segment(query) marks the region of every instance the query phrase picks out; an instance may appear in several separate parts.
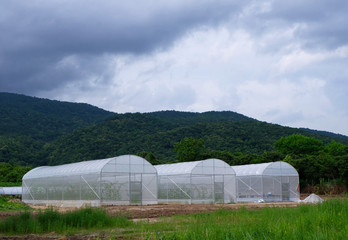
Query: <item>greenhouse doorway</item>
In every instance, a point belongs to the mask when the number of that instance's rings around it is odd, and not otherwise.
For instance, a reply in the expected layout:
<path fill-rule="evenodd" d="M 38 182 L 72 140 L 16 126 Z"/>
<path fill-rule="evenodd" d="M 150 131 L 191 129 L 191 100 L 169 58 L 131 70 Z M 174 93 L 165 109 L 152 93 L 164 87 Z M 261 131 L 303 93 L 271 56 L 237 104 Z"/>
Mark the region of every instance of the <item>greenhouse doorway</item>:
<path fill-rule="evenodd" d="M 224 203 L 224 182 L 214 182 L 214 197 L 215 203 Z"/>
<path fill-rule="evenodd" d="M 141 174 L 134 174 L 131 176 L 130 187 L 130 203 L 138 205 L 138 204 L 142 204 L 142 180 L 141 182 L 142 177 Z"/>
<path fill-rule="evenodd" d="M 290 197 L 290 184 L 288 183 L 282 183 L 282 201 L 289 201 Z"/>

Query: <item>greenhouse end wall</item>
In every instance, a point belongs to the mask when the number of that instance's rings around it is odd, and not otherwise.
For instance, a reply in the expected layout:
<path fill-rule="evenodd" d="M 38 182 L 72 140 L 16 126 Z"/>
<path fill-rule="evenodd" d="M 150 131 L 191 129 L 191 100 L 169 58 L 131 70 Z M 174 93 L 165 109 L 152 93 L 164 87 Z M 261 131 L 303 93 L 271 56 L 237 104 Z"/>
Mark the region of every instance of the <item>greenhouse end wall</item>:
<path fill-rule="evenodd" d="M 81 206 L 86 205 L 97 206 L 104 205 L 153 204 L 157 204 L 157 173 L 155 168 L 148 162 L 144 159 L 133 155 L 124 155 L 119 157 L 68 164 L 57 166 L 36 168 L 28 172 L 23 178 L 23 193 L 22 198 L 24 202 L 31 204 L 41 204 L 57 206 Z"/>
<path fill-rule="evenodd" d="M 299 177 L 297 172 L 290 164 L 283 162 L 274 162 L 270 163 L 256 164 L 237 166 L 232 166 L 236 173 L 237 202 L 282 202 L 291 201 L 296 202 L 300 200 L 299 187 Z"/>
<path fill-rule="evenodd" d="M 174 164 L 154 165 L 158 172 L 158 203 L 232 203 L 236 201 L 235 188 L 235 174 L 228 164 L 218 159 L 208 159 L 202 161 L 178 163 Z"/>

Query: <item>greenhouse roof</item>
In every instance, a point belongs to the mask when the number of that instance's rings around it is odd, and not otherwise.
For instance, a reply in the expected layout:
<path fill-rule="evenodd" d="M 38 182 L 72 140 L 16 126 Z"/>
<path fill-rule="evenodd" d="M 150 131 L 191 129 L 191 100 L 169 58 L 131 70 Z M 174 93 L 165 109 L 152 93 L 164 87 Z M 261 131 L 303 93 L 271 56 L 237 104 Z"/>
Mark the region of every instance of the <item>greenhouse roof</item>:
<path fill-rule="evenodd" d="M 229 165 L 225 162 L 221 160 L 217 159 L 207 159 L 205 160 L 189 162 L 186 162 L 170 164 L 155 165 L 154 167 L 156 168 L 158 175 L 172 175 L 197 173 L 206 174 L 211 174 L 215 172 L 222 174 L 235 174 L 233 170 L 232 171 L 228 170 L 231 169 Z"/>
<path fill-rule="evenodd" d="M 279 162 L 273 162 L 258 164 L 253 164 L 237 166 L 231 166 L 231 167 L 235 172 L 237 177 L 238 176 L 243 176 L 264 175 L 275 175 L 298 176 L 296 169 L 289 164 L 285 162 L 277 161 Z"/>
<path fill-rule="evenodd" d="M 85 161 L 74 163 L 55 166 L 44 166 L 33 169 L 24 175 L 23 178 L 24 179 L 46 177 L 62 176 L 83 174 L 100 173 L 106 165 L 110 163 L 115 162 L 112 166 L 118 164 L 122 165 L 122 169 L 115 167 L 111 168 L 111 172 L 120 172 L 118 171 L 127 172 L 131 170 L 127 165 L 134 164 L 140 165 L 145 164 L 151 166 L 153 169 L 153 166 L 144 159 L 140 157 L 132 155 L 125 155 L 111 158 L 96 160 Z M 141 167 L 140 172 L 142 168 Z"/>

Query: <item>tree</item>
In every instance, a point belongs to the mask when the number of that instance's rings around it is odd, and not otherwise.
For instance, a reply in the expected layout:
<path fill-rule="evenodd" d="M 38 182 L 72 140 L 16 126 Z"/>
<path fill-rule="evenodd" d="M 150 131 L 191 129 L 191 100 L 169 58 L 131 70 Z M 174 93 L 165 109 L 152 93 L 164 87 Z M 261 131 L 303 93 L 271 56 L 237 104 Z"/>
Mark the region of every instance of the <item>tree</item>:
<path fill-rule="evenodd" d="M 333 156 L 341 156 L 347 154 L 348 154 L 348 150 L 347 146 L 344 145 L 333 140 L 330 143 L 325 146 L 325 151 L 326 149 L 327 153 Z"/>
<path fill-rule="evenodd" d="M 323 142 L 315 138 L 311 137 L 307 137 L 300 134 L 294 134 L 287 137 L 281 137 L 281 139 L 275 142 L 275 147 L 280 153 L 285 154 L 302 155 L 306 154 L 315 155 L 319 154 L 320 152 L 324 150 L 324 146 Z"/>
<path fill-rule="evenodd" d="M 174 149 L 176 153 L 177 153 L 176 158 L 178 162 L 184 162 L 191 161 L 202 160 L 207 151 L 203 139 L 196 139 L 191 137 L 187 137 L 182 140 L 181 141 L 174 144 Z"/>
<path fill-rule="evenodd" d="M 150 152 L 143 151 L 136 154 L 136 155 L 146 159 L 147 161 L 153 165 L 163 164 L 158 160 L 157 160 L 154 154 Z"/>

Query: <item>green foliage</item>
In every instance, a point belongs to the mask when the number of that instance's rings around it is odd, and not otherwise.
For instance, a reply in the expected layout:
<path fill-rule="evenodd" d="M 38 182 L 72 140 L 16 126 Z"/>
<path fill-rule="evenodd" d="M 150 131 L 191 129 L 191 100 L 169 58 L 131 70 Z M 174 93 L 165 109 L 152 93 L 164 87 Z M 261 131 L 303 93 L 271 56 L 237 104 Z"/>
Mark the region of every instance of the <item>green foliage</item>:
<path fill-rule="evenodd" d="M 298 133 L 312 137 L 316 137 L 325 143 L 329 142 L 333 139 L 331 138 L 304 130 L 289 128 L 257 121 L 232 112 L 185 113 L 179 112 L 169 111 L 165 112 L 124 114 L 117 114 L 101 123 L 84 129 L 78 130 L 71 134 L 63 136 L 56 141 L 45 146 L 42 156 L 43 160 L 52 165 L 81 161 L 91 159 L 97 159 L 125 154 L 134 154 L 142 152 L 148 152 L 153 153 L 156 159 L 161 163 L 173 162 L 176 157 L 176 153 L 173 148 L 174 144 L 182 140 L 186 137 L 190 137 L 196 139 L 203 139 L 207 150 L 210 151 L 225 151 L 235 153 L 255 154 L 257 155 L 275 151 L 274 142 L 285 136 Z M 343 139 L 336 139 L 338 143 Z"/>
<path fill-rule="evenodd" d="M 320 141 L 316 139 L 306 137 L 298 134 L 287 137 L 283 137 L 275 143 L 275 147 L 283 154 L 287 154 L 284 160 L 296 168 L 299 173 L 301 190 L 305 188 L 309 185 L 313 186 L 323 184 L 323 182 L 333 182 L 348 186 L 348 154 L 347 147 L 343 144 L 332 141 L 325 145 Z"/>
<path fill-rule="evenodd" d="M 27 164 L 38 165 L 45 164 L 45 158 L 43 150 L 45 144 L 54 140 L 63 135 L 71 133 L 75 130 L 89 126 L 101 121 L 114 114 L 87 104 L 62 102 L 36 98 L 17 94 L 5 93 L 0 93 L 0 162 L 4 162 L 17 163 L 23 165 Z"/>
<path fill-rule="evenodd" d="M 22 180 L 23 175 L 33 168 L 29 167 L 31 166 L 23 166 L 7 163 L 0 162 L 0 182 L 16 183 L 20 183 Z"/>
<path fill-rule="evenodd" d="M 142 152 L 137 153 L 136 155 L 141 157 L 145 159 L 150 163 L 153 165 L 157 165 L 162 163 L 158 160 L 156 158 L 154 154 L 149 152 L 142 151 Z"/>
<path fill-rule="evenodd" d="M 205 154 L 206 150 L 203 139 L 195 139 L 191 137 L 189 138 L 187 137 L 182 140 L 181 141 L 174 144 L 174 149 L 177 154 L 176 158 L 178 162 L 184 162 L 191 161 L 202 160 Z"/>
<path fill-rule="evenodd" d="M 344 145 L 333 140 L 330 143 L 325 146 L 325 149 L 328 154 L 334 156 L 341 156 L 347 154 L 348 154 L 348 147 Z"/>
<path fill-rule="evenodd" d="M 348 234 L 348 203 L 348 199 L 343 200 L 329 200 L 321 204 L 313 205 L 302 205 L 296 208 L 264 208 L 257 210 L 248 210 L 244 208 L 237 210 L 221 210 L 209 213 L 201 213 L 182 216 L 176 216 L 165 221 L 152 224 L 144 224 L 141 226 L 143 230 L 144 239 L 272 239 L 283 240 L 314 239 L 345 239 Z"/>
<path fill-rule="evenodd" d="M 258 163 L 283 160 L 284 158 L 300 172 L 301 187 L 310 184 L 316 185 L 323 181 L 334 181 L 343 183 L 348 186 L 348 162 L 348 137 L 341 135 L 307 129 L 296 129 L 258 121 L 234 112 L 213 112 L 197 113 L 170 111 L 143 113 L 114 114 L 86 104 L 69 103 L 29 97 L 16 94 L 0 93 L 0 162 L 26 166 L 56 165 L 93 159 L 99 159 L 126 154 L 136 154 L 145 158 L 154 165 L 176 161 L 190 161 L 211 158 L 218 158 L 224 160 L 231 165 Z M 0 165 L 0 182 L 9 181 L 18 182 L 28 169 L 17 168 L 10 171 L 4 170 L 6 166 Z M 190 139 L 185 144 L 185 138 Z"/>
<path fill-rule="evenodd" d="M 113 114 L 99 108 L 87 104 L 62 102 L 43 99 L 16 94 L 8 93 L 0 93 L 0 118 L 1 122 L 0 127 L 0 131 L 1 135 L 9 135 L 13 136 L 17 135 L 26 136 L 30 136 L 34 139 L 37 139 L 45 141 L 51 141 L 64 134 L 69 133 L 78 128 L 85 127 L 101 121 Z"/>
<path fill-rule="evenodd" d="M 28 210 L 32 209 L 30 207 L 26 205 L 22 202 L 17 199 L 10 196 L 0 196 L 0 211 L 15 211 Z"/>
<path fill-rule="evenodd" d="M 24 212 L 19 215 L 12 216 L 0 221 L 0 232 L 10 234 L 23 234 L 36 233 L 59 232 L 61 233 L 69 231 L 74 231 L 82 229 L 99 229 L 111 227 L 127 227 L 133 224 L 129 221 L 126 216 L 112 216 L 106 213 L 105 209 L 97 208 L 84 208 L 79 210 L 64 213 L 60 213 L 56 210 L 50 209 L 38 213 L 36 217 L 28 212 Z"/>
<path fill-rule="evenodd" d="M 324 146 L 323 142 L 313 137 L 310 137 L 304 136 L 300 134 L 294 134 L 292 135 L 287 137 L 283 137 L 279 140 L 275 142 L 275 147 L 280 153 L 285 154 L 292 154 L 296 155 L 307 154 L 316 154 L 324 150 Z"/>

